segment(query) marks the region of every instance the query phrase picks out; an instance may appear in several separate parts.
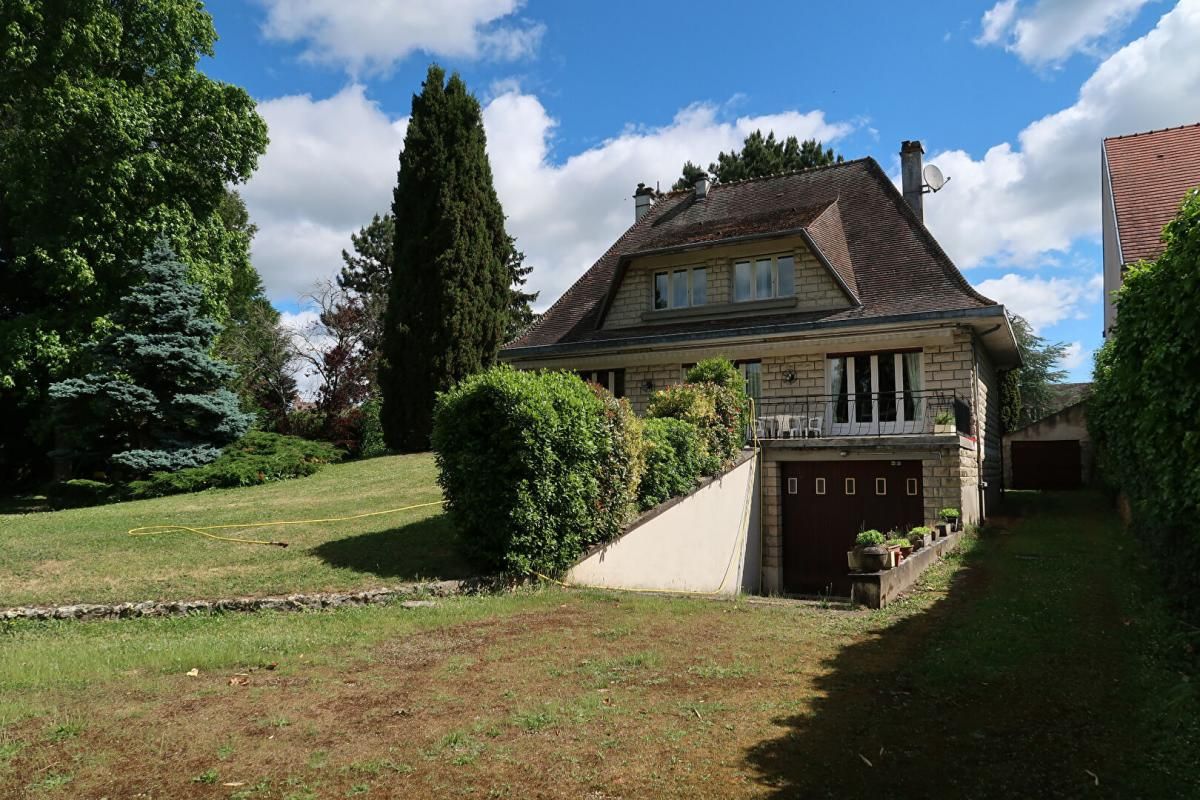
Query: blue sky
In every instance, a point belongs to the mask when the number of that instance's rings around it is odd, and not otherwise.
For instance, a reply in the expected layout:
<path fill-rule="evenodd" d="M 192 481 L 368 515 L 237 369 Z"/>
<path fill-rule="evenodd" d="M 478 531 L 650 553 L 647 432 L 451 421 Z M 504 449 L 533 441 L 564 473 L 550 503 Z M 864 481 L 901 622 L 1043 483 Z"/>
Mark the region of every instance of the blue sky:
<path fill-rule="evenodd" d="M 484 103 L 489 150 L 500 196 L 546 306 L 633 220 L 631 192 L 637 181 L 670 185 L 686 158 L 705 164 L 756 127 L 824 139 L 847 157 L 871 156 L 897 174 L 899 141 L 916 137 L 952 181 L 926 203 L 927 223 L 973 284 L 1031 320 L 1043 336 L 1070 344 L 1071 378 L 1086 380 L 1100 335 L 1099 162 L 1101 137 L 1200 121 L 1200 0 L 1171 3 L 1142 0 L 1002 0 L 998 2 L 850 3 L 568 3 L 468 0 L 433 4 L 404 0 L 222 0 L 208 4 L 220 36 L 215 57 L 202 65 L 211 75 L 246 87 L 260 102 L 273 142 L 244 193 L 260 232 L 253 254 L 275 303 L 302 316 L 302 295 L 315 281 L 334 275 L 350 232 L 387 208 L 410 101 L 432 60 L 460 73 Z"/>

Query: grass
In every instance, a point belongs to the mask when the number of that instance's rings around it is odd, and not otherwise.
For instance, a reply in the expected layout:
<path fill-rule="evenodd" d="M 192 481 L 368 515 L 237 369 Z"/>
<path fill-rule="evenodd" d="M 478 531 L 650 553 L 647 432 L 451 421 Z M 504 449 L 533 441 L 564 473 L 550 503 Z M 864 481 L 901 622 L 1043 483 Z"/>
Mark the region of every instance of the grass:
<path fill-rule="evenodd" d="M 145 525 L 176 524 L 195 526 L 262 521 L 338 517 L 440 500 L 432 457 L 422 454 L 379 458 L 329 466 L 314 476 L 248 488 L 209 491 L 150 500 L 53 512 L 0 515 L 0 607 L 19 605 L 193 599 L 351 589 L 415 579 L 464 577 L 471 572 L 456 554 L 454 531 L 437 507 L 356 520 L 228 532 L 235 537 L 281 539 L 290 543 L 287 549 L 219 542 L 184 533 L 135 538 L 125 535 L 128 529 Z"/>
<path fill-rule="evenodd" d="M 918 592 L 881 612 L 845 611 L 789 602 L 724 602 L 557 589 L 439 601 L 435 608 L 373 607 L 294 615 L 258 614 L 80 624 L 19 622 L 0 634 L 0 796 L 238 798 L 387 796 L 564 797 L 1200 797 L 1200 704 L 1194 686 L 1196 634 L 1171 618 L 1133 544 L 1097 497 L 1016 496 L 1013 516 L 925 574 Z"/>

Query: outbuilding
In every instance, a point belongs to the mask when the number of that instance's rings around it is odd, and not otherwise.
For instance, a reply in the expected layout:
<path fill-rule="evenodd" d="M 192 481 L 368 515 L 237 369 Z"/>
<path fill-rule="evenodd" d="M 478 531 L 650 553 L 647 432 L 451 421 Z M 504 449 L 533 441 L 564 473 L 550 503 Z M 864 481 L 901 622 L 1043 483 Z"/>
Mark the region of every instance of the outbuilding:
<path fill-rule="evenodd" d="M 1060 402 L 1067 403 L 1053 413 L 1024 427 L 1006 434 L 1003 438 L 1005 486 L 1011 489 L 1059 490 L 1080 488 L 1088 484 L 1091 476 L 1092 450 L 1087 427 L 1086 409 L 1088 384 L 1064 384 L 1057 388 Z"/>

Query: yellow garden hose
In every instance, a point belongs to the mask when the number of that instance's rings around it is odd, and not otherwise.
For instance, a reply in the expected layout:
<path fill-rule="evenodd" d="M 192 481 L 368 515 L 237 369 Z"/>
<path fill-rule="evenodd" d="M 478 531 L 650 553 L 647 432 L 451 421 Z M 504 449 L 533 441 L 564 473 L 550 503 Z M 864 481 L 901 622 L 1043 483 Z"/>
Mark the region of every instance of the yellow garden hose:
<path fill-rule="evenodd" d="M 294 525 L 340 522 L 407 511 L 422 508 L 442 505 L 447 501 L 442 500 L 402 507 L 341 517 L 314 519 L 279 521 L 201 526 L 196 527 L 181 525 L 157 525 L 137 527 L 127 531 L 128 536 L 148 536 L 176 532 L 187 532 L 218 541 L 287 547 L 287 542 L 233 538 L 214 534 L 208 531 Z"/>

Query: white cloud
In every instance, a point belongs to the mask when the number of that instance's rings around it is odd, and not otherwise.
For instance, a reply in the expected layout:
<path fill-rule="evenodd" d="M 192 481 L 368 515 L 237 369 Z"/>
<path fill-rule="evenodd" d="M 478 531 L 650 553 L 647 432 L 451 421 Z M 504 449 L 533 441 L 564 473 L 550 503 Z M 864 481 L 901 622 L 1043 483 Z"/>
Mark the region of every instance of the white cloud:
<path fill-rule="evenodd" d="M 1019 135 L 1017 148 L 1009 143 L 996 144 L 978 160 L 960 149 L 933 153 L 932 158 L 952 180 L 943 191 L 926 200 L 926 221 L 959 266 L 968 268 L 990 258 L 1032 266 L 1048 251 L 1065 251 L 1077 238 L 1099 235 L 1099 168 L 1101 140 L 1107 136 L 1191 123 L 1200 116 L 1200 0 L 1183 0 L 1146 35 L 1125 46 L 1102 63 L 1081 88 L 1074 105 L 1029 124 Z"/>
<path fill-rule="evenodd" d="M 670 124 L 656 128 L 628 127 L 616 136 L 557 164 L 549 155 L 556 123 L 537 97 L 505 84 L 483 110 L 496 188 L 508 217 L 507 225 L 534 268 L 530 286 L 542 292 L 538 305 L 543 308 L 555 300 L 633 221 L 632 191 L 638 181 L 671 185 L 685 159 L 707 164 L 720 151 L 735 148 L 755 128 L 831 142 L 850 132 L 850 124 L 828 122 L 821 111 L 784 113 L 722 121 L 714 105 L 697 104 L 680 111 Z M 335 274 L 350 235 L 377 213 L 389 210 L 406 119 L 390 119 L 358 86 L 351 86 L 325 100 L 293 95 L 259 105 L 270 126 L 271 145 L 244 193 L 253 220 L 260 227 L 252 255 L 273 300 L 291 302 L 318 280 Z"/>
<path fill-rule="evenodd" d="M 317 280 L 331 276 L 341 266 L 340 251 L 349 246 L 349 237 L 376 214 L 389 210 L 407 119 L 390 120 L 359 85 L 352 85 L 324 100 L 314 100 L 306 95 L 283 97 L 258 104 L 269 126 L 270 144 L 254 176 L 241 191 L 259 232 L 253 243 L 253 262 L 263 275 L 268 291 L 276 301 L 290 301 L 310 289 Z"/>
<path fill-rule="evenodd" d="M 1069 371 L 1074 371 L 1084 366 L 1091 359 L 1092 351 L 1084 348 L 1083 343 L 1078 341 L 1067 344 L 1062 358 L 1060 363 L 1063 368 Z"/>
<path fill-rule="evenodd" d="M 1009 311 L 1025 318 L 1036 332 L 1068 319 L 1084 319 L 1090 316 L 1091 306 L 1097 306 L 1100 296 L 1100 282 L 1093 278 L 1088 279 L 1055 277 L 1045 278 L 1008 273 L 1000 278 L 985 280 L 975 286 L 981 293 L 1005 305 Z"/>
<path fill-rule="evenodd" d="M 546 28 L 541 24 L 518 20 L 500 23 L 520 10 L 522 0 L 365 0 L 259 0 L 268 9 L 263 31 L 269 39 L 305 43 L 304 57 L 313 61 L 344 66 L 354 74 L 386 71 L 397 62 L 415 51 L 456 58 L 488 58 L 512 60 L 532 54 L 537 48 Z"/>
<path fill-rule="evenodd" d="M 1077 52 L 1095 52 L 1100 45 L 1124 29 L 1149 0 L 1039 0 L 1027 8 L 1018 8 L 1017 0 L 1000 0 L 982 16 L 980 34 L 975 41 L 981 45 L 1002 44 L 1026 63 L 1035 66 L 1059 64 Z"/>

